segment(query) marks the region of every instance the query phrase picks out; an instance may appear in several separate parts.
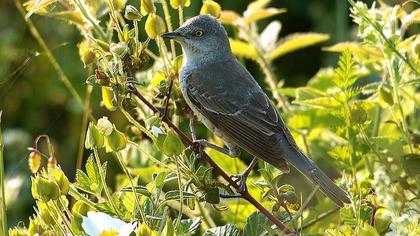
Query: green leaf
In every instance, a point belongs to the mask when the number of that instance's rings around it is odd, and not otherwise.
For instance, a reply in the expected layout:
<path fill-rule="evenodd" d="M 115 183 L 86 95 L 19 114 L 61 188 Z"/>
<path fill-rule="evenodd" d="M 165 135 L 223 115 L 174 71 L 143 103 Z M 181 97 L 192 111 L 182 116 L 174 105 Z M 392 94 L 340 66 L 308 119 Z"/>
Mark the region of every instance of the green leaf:
<path fill-rule="evenodd" d="M 418 154 L 407 154 L 409 155 L 405 155 L 403 159 L 403 167 L 406 172 L 411 176 L 415 176 L 419 174 L 420 174 L 420 155 Z"/>
<path fill-rule="evenodd" d="M 152 196 L 152 194 L 146 187 L 142 186 L 135 186 L 135 190 L 137 194 L 138 193 L 149 198 L 153 197 Z M 132 192 L 132 188 L 130 187 L 125 187 L 121 189 L 121 192 Z"/>
<path fill-rule="evenodd" d="M 167 192 L 166 192 L 165 196 L 165 200 L 167 201 L 172 200 L 180 200 L 180 192 L 177 190 L 172 190 Z M 195 197 L 196 195 L 193 193 L 188 192 L 184 191 L 183 192 L 183 199 L 190 199 Z"/>
<path fill-rule="evenodd" d="M 248 217 L 246 224 L 244 228 L 243 235 L 252 236 L 262 236 L 267 235 L 267 231 L 265 230 L 264 225 L 268 225 L 269 223 L 268 219 L 262 214 L 258 212 L 254 212 L 251 216 Z"/>
<path fill-rule="evenodd" d="M 244 57 L 249 59 L 253 59 L 255 60 L 258 56 L 258 54 L 255 48 L 249 44 L 245 42 L 239 40 L 229 38 L 230 44 L 233 54 L 239 57 Z"/>
<path fill-rule="evenodd" d="M 364 224 L 364 225 L 361 229 L 360 227 L 359 234 L 357 235 L 364 236 L 379 236 L 379 235 L 375 228 L 372 226 L 368 224 Z"/>
<path fill-rule="evenodd" d="M 210 203 L 211 204 L 218 204 L 220 201 L 219 189 L 216 187 L 212 188 L 206 188 L 205 193 L 205 198 L 206 202 Z"/>
<path fill-rule="evenodd" d="M 133 193 L 131 192 L 122 192 L 121 196 L 120 194 L 120 199 L 123 205 L 127 210 L 129 212 L 134 212 L 135 206 L 135 197 Z"/>
<path fill-rule="evenodd" d="M 197 230 L 199 227 L 201 223 L 201 218 L 195 218 L 193 219 L 182 219 L 179 227 L 177 231 L 179 235 L 180 234 L 194 234 Z"/>
<path fill-rule="evenodd" d="M 356 226 L 357 222 L 356 223 L 356 219 L 353 213 L 353 211 L 351 207 L 347 206 L 348 207 L 342 208 L 340 210 L 340 217 L 345 224 L 352 226 Z"/>
<path fill-rule="evenodd" d="M 330 38 L 328 34 L 314 33 L 297 33 L 289 35 L 282 40 L 281 40 L 277 46 L 273 51 L 268 54 L 268 59 L 273 60 L 286 54 L 294 51 L 326 41 Z"/>
<path fill-rule="evenodd" d="M 234 226 L 235 225 L 227 224 L 229 225 L 221 226 L 209 229 L 202 235 L 204 236 L 239 236 L 241 235 L 239 229 Z"/>

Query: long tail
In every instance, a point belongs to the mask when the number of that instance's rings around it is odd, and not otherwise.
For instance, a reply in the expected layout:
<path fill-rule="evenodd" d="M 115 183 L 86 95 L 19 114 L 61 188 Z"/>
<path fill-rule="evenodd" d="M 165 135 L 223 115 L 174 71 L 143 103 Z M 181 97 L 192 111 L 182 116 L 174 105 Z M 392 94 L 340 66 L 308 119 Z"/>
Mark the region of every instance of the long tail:
<path fill-rule="evenodd" d="M 321 191 L 337 204 L 338 206 L 343 207 L 345 203 L 349 203 L 351 202 L 348 196 L 345 191 L 335 184 L 316 164 L 299 150 L 291 150 L 284 158 L 291 164 L 311 181 L 311 182 L 320 187 Z"/>

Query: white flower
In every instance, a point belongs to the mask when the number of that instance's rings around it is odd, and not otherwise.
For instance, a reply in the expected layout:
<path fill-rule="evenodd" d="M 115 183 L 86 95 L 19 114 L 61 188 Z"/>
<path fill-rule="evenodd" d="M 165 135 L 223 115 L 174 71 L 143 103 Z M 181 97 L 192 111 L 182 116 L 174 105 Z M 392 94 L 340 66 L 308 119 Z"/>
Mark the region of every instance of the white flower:
<path fill-rule="evenodd" d="M 108 119 L 108 118 L 104 116 L 105 117 L 100 118 L 97 122 L 97 127 L 100 132 L 105 135 L 108 136 L 112 133 L 113 129 L 113 125 L 112 124 Z"/>
<path fill-rule="evenodd" d="M 97 212 L 91 211 L 87 213 L 87 217 L 83 217 L 82 227 L 85 232 L 90 236 L 129 236 L 134 230 L 137 225 L 136 221 L 134 224 L 126 223 L 119 219 L 110 216 L 102 212 Z"/>

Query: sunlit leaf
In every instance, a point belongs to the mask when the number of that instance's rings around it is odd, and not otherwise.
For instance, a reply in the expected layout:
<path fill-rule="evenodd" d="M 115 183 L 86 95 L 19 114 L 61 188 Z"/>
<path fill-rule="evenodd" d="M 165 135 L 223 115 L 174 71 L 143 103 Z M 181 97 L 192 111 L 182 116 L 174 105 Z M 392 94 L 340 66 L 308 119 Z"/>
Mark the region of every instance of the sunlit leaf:
<path fill-rule="evenodd" d="M 250 216 L 248 218 L 246 224 L 244 228 L 243 235 L 255 236 L 259 236 L 266 235 L 267 231 L 265 230 L 264 225 L 269 225 L 270 221 L 263 214 L 259 212 L 255 212 Z"/>
<path fill-rule="evenodd" d="M 247 25 L 248 24 L 270 17 L 286 12 L 286 9 L 268 8 L 266 9 L 260 9 L 252 10 L 248 10 L 244 12 L 244 21 Z"/>
<path fill-rule="evenodd" d="M 330 38 L 328 34 L 314 33 L 297 33 L 289 35 L 287 37 L 280 41 L 276 48 L 270 53 L 268 55 L 269 60 L 273 60 L 286 54 L 294 51 L 326 41 Z"/>
<path fill-rule="evenodd" d="M 233 39 L 229 39 L 231 48 L 234 55 L 241 57 L 245 57 L 250 59 L 254 59 L 258 57 L 258 54 L 255 48 L 249 44 L 245 42 Z"/>

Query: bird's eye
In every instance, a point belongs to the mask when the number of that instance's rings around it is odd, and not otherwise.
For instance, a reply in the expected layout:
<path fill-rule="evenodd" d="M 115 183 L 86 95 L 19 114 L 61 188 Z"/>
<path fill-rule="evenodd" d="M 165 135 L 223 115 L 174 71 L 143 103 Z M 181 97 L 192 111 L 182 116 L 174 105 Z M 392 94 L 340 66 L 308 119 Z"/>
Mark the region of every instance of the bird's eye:
<path fill-rule="evenodd" d="M 202 30 L 198 30 L 194 32 L 194 36 L 199 37 L 203 36 L 204 32 Z"/>

